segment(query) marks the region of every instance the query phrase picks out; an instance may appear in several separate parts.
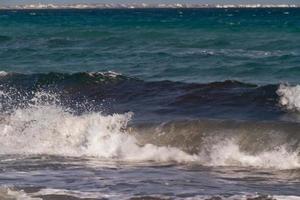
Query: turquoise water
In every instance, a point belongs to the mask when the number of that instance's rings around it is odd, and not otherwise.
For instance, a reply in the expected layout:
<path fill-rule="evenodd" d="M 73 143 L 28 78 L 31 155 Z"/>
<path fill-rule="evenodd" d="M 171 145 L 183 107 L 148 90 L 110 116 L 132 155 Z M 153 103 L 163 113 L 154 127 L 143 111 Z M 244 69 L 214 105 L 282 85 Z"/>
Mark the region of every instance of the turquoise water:
<path fill-rule="evenodd" d="M 144 10 L 64 10 L 0 11 L 0 70 L 26 73 L 59 71 L 60 72 L 103 71 L 111 70 L 129 76 L 137 77 L 146 80 L 167 80 L 191 82 L 210 82 L 231 79 L 247 82 L 264 84 L 285 81 L 297 83 L 299 74 L 300 44 L 300 9 L 157 9 L 148 9 Z"/>

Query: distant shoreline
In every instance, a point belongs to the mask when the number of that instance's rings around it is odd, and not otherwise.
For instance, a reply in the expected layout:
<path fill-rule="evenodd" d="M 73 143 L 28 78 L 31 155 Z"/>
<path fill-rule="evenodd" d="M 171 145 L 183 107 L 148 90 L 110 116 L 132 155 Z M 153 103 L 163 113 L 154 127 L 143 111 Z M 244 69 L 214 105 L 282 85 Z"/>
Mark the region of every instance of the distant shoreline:
<path fill-rule="evenodd" d="M 300 5 L 290 4 L 152 4 L 141 3 L 137 4 L 28 4 L 24 5 L 6 6 L 0 6 L 0 10 L 32 10 L 55 9 L 155 9 L 164 8 L 173 9 L 171 8 L 178 9 L 184 9 L 189 8 L 193 9 L 202 8 L 219 8 L 223 9 L 232 8 L 300 8 Z"/>

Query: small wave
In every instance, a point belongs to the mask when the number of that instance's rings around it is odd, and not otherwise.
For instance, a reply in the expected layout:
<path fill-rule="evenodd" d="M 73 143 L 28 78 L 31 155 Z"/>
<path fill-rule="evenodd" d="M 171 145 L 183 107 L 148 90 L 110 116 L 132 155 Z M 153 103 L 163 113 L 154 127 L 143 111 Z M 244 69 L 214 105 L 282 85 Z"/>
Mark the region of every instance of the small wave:
<path fill-rule="evenodd" d="M 221 120 L 197 120 L 195 121 L 177 121 L 165 123 L 157 125 L 140 125 L 141 127 L 132 128 L 131 132 L 136 132 L 135 135 L 142 144 L 150 142 L 159 146 L 172 146 L 181 149 L 190 154 L 196 154 L 198 158 L 197 162 L 203 165 L 214 166 L 250 166 L 254 167 L 282 169 L 300 168 L 299 152 L 300 153 L 298 146 L 300 139 L 298 136 L 299 125 L 297 123 L 283 122 L 249 122 Z"/>
<path fill-rule="evenodd" d="M 277 92 L 277 93 L 280 97 L 280 104 L 287 109 L 293 111 L 300 111 L 300 85 L 292 86 L 285 84 L 281 84 L 278 89 Z"/>
<path fill-rule="evenodd" d="M 0 81 L 1 86 L 10 86 L 30 88 L 34 86 L 40 86 L 38 87 L 45 86 L 53 85 L 62 86 L 68 86 L 66 85 L 73 86 L 78 85 L 85 86 L 91 84 L 98 84 L 117 81 L 125 80 L 130 78 L 122 75 L 122 74 L 111 71 L 103 72 L 80 72 L 71 74 L 67 73 L 61 73 L 55 72 L 43 73 L 25 74 L 10 72 L 0 71 Z"/>
<path fill-rule="evenodd" d="M 209 156 L 206 156 L 208 165 L 215 166 L 238 166 L 263 168 L 284 169 L 292 169 L 300 167 L 299 152 L 289 152 L 285 146 L 278 146 L 276 149 L 268 151 L 257 153 L 259 154 L 251 154 L 242 151 L 239 145 L 236 141 L 228 140 L 224 140 L 226 141 L 219 142 L 211 147 L 209 154 Z M 204 154 L 202 157 L 206 155 Z"/>
<path fill-rule="evenodd" d="M 0 71 L 0 77 L 3 77 L 8 75 L 9 73 L 4 71 Z"/>
<path fill-rule="evenodd" d="M 88 74 L 93 77 L 96 76 L 100 75 L 106 77 L 110 77 L 115 78 L 119 76 L 123 76 L 121 75 L 123 74 L 112 71 L 108 71 L 106 72 L 89 72 Z"/>
<path fill-rule="evenodd" d="M 71 38 L 52 38 L 46 41 L 48 47 L 51 48 L 64 48 L 76 45 L 79 41 L 70 39 Z M 37 14 L 35 13 L 30 13 L 30 15 L 32 15 L 33 16 Z"/>
<path fill-rule="evenodd" d="M 294 52 L 288 51 L 278 51 L 280 50 L 269 51 L 250 50 L 244 49 L 218 49 L 220 50 L 212 49 L 190 49 L 186 51 L 181 51 L 175 52 L 171 54 L 177 57 L 196 56 L 220 56 L 225 57 L 244 58 L 255 59 L 270 58 L 274 58 L 278 57 L 278 58 L 282 57 L 291 56 L 291 57 L 298 56 L 298 54 Z M 221 45 L 216 43 L 213 45 Z M 235 24 L 230 24 L 233 25 Z"/>
<path fill-rule="evenodd" d="M 42 200 L 42 198 L 38 198 L 32 197 L 28 194 L 22 190 L 17 190 L 13 188 L 4 186 L 0 187 L 0 199 L 5 200 L 14 200 L 12 199 L 21 200 Z"/>
<path fill-rule="evenodd" d="M 34 191 L 32 191 L 28 192 L 27 189 L 22 189 L 11 187 L 5 186 L 1 186 L 0 189 L 0 199 L 3 200 L 33 200 L 54 199 L 91 199 L 108 198 L 112 197 L 117 198 L 117 197 L 121 198 L 121 196 L 105 194 L 98 192 L 86 192 L 67 190 L 61 189 L 43 188 L 45 189 L 34 188 Z"/>

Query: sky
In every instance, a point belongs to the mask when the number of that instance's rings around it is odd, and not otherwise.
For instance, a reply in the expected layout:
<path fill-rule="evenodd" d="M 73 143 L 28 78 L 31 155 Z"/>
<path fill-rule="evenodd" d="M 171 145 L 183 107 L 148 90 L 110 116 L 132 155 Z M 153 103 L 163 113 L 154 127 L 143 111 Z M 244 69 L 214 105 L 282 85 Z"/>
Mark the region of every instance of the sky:
<path fill-rule="evenodd" d="M 300 0 L 0 0 L 0 5 L 15 5 L 35 3 L 88 3 L 205 3 L 212 4 L 216 3 L 223 4 L 254 4 L 258 3 L 265 4 L 300 4 Z"/>

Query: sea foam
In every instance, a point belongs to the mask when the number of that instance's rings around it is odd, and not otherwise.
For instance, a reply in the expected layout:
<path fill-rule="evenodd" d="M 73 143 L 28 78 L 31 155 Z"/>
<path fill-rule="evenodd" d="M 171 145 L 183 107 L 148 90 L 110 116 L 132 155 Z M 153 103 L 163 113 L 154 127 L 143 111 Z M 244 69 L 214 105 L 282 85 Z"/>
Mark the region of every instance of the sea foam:
<path fill-rule="evenodd" d="M 0 151 L 1 154 L 23 154 L 28 155 L 37 154 L 58 155 L 56 156 L 93 157 L 111 161 L 146 162 L 158 162 L 192 163 L 209 166 L 249 166 L 261 168 L 287 169 L 300 168 L 300 163 L 298 155 L 298 150 L 289 151 L 284 145 L 278 146 L 278 148 L 255 153 L 255 154 L 242 151 L 237 138 L 215 138 L 200 148 L 198 152 L 192 154 L 185 151 L 170 144 L 158 146 L 150 141 L 146 144 L 141 142 L 136 135 L 130 132 L 128 128 L 128 124 L 133 116 L 131 112 L 120 114 L 105 115 L 99 112 L 91 112 L 80 114 L 75 114 L 64 108 L 57 103 L 56 96 L 48 93 L 36 92 L 30 104 L 24 107 L 16 107 L 11 113 L 3 113 L 0 117 L 0 140 L 1 144 Z M 8 95 L 4 93 L 1 95 Z"/>
<path fill-rule="evenodd" d="M 279 103 L 284 107 L 289 110 L 296 111 L 300 111 L 300 85 L 292 86 L 285 84 L 280 84 L 279 89 L 278 87 L 277 94 L 279 95 L 280 99 Z"/>
<path fill-rule="evenodd" d="M 56 197 L 67 199 L 90 199 L 107 198 L 111 199 L 126 200 L 133 196 L 126 194 L 117 194 L 115 193 L 111 194 L 107 194 L 99 192 L 86 192 L 71 190 L 59 189 L 45 188 L 40 190 L 36 192 L 27 193 L 23 190 L 17 189 L 13 187 L 1 186 L 0 189 L 0 198 L 7 200 L 15 199 L 20 200 L 42 200 L 44 197 L 51 196 L 54 198 Z M 189 197 L 185 198 L 179 197 L 173 198 L 176 200 L 205 200 L 209 199 L 232 200 L 255 200 L 259 199 L 264 200 L 300 200 L 300 196 L 278 195 L 265 195 L 253 193 L 243 193 L 245 194 L 228 195 L 222 196 L 224 195 L 213 195 L 215 196 L 207 195 L 197 195 L 193 197 Z M 142 196 L 140 197 L 134 196 L 138 199 L 166 199 L 167 197 L 155 195 L 156 196 L 149 196 L 144 197 Z"/>
<path fill-rule="evenodd" d="M 165 161 L 188 162 L 196 160 L 196 156 L 188 154 L 178 149 L 170 147 L 159 147 L 149 144 L 140 146 L 138 142 L 134 136 L 127 134 L 124 130 L 133 113 L 120 114 L 116 114 L 105 116 L 100 113 L 88 113 L 78 116 L 69 112 L 57 105 L 45 104 L 41 104 L 38 99 L 45 99 L 41 93 L 38 93 L 33 99 L 34 104 L 25 108 L 16 108 L 12 113 L 1 116 L 0 133 L 0 140 L 3 145 L 0 148 L 1 154 L 45 154 L 67 156 L 87 156 L 98 157 L 104 159 L 110 159 L 131 161 L 143 161 L 147 160 L 156 161 Z M 49 94 L 45 94 L 48 99 Z"/>

